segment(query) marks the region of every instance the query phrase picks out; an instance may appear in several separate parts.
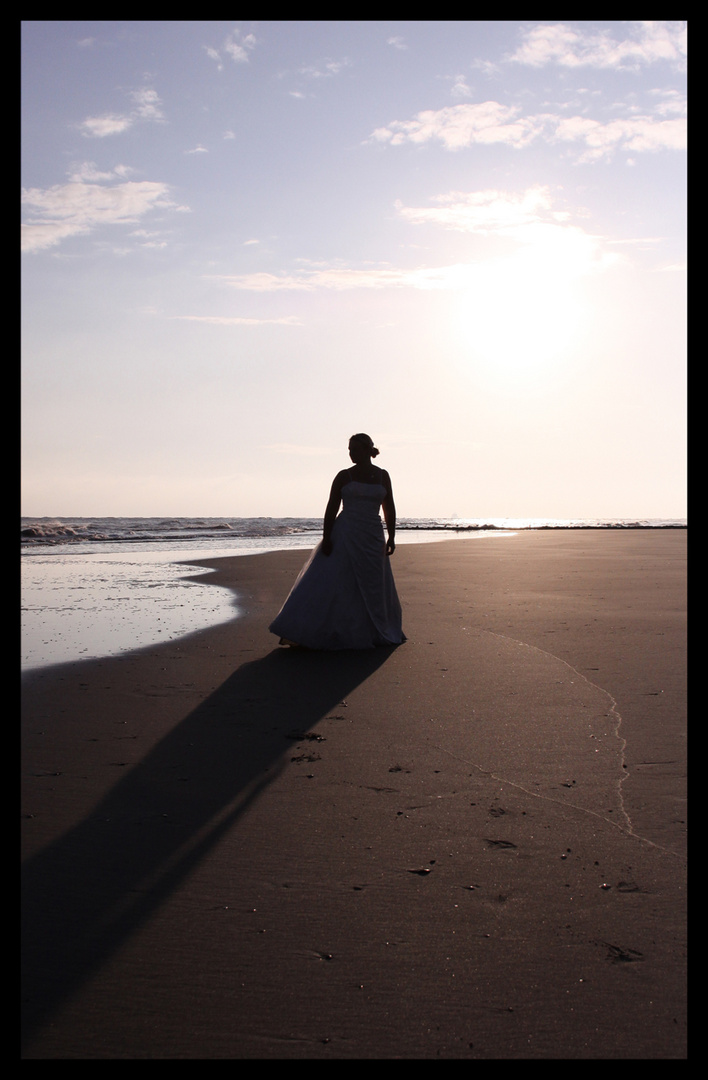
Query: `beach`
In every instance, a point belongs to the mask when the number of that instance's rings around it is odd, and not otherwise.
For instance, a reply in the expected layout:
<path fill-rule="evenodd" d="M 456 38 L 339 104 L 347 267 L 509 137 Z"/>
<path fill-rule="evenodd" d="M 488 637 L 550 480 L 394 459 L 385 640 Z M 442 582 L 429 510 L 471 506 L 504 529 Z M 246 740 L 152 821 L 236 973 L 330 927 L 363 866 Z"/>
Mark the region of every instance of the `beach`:
<path fill-rule="evenodd" d="M 408 640 L 398 648 L 330 654 L 280 648 L 268 629 L 306 556 L 301 549 L 222 559 L 196 559 L 210 584 L 235 592 L 240 616 L 209 629 L 115 657 L 62 664 L 29 672 L 23 678 L 22 759 L 24 1059 L 681 1059 L 686 1057 L 686 529 L 549 530 L 398 547 L 392 562 Z"/>

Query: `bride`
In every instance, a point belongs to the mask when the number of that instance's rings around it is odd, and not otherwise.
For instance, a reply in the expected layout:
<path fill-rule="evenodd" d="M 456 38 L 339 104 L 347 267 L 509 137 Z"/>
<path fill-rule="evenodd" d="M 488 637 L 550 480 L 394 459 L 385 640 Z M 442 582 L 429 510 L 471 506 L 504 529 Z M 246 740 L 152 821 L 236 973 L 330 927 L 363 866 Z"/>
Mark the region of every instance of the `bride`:
<path fill-rule="evenodd" d="M 361 433 L 350 438 L 349 451 L 352 467 L 339 472 L 333 482 L 324 518 L 323 538 L 302 569 L 285 602 L 269 629 L 280 637 L 280 644 L 324 650 L 363 649 L 381 645 L 398 645 L 405 641 L 401 623 L 401 611 L 389 560 L 395 549 L 396 514 L 390 478 L 387 472 L 374 465 L 372 459 L 380 453 L 368 435 Z M 379 510 L 383 512 L 388 536 L 385 542 Z"/>

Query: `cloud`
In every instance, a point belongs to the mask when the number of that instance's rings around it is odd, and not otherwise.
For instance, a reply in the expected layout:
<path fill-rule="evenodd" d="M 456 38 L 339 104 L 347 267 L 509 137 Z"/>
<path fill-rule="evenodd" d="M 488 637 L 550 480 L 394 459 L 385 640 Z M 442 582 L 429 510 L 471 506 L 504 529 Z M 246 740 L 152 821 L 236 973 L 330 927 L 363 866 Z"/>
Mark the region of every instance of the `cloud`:
<path fill-rule="evenodd" d="M 581 142 L 586 147 L 577 160 L 580 164 L 611 158 L 617 150 L 637 152 L 654 152 L 662 150 L 685 150 L 687 143 L 687 122 L 685 118 L 658 120 L 650 115 L 615 120 L 605 123 L 578 116 L 558 121 L 553 137 L 558 141 Z"/>
<path fill-rule="evenodd" d="M 164 119 L 160 98 L 152 88 L 141 88 L 131 92 L 130 96 L 136 106 L 127 114 L 121 114 L 111 113 L 100 116 L 87 118 L 79 125 L 79 129 L 86 138 L 104 138 L 112 135 L 121 134 L 133 126 L 136 121 L 149 121 L 156 122 Z"/>
<path fill-rule="evenodd" d="M 399 36 L 394 36 L 387 39 L 387 44 L 399 50 L 404 51 L 409 47 L 405 44 L 405 40 Z"/>
<path fill-rule="evenodd" d="M 80 124 L 80 129 L 85 136 L 99 138 L 122 133 L 132 126 L 133 118 L 125 115 L 107 114 L 99 117 L 89 117 Z"/>
<path fill-rule="evenodd" d="M 609 30 L 591 31 L 575 29 L 562 23 L 533 26 L 525 31 L 523 43 L 508 59 L 512 62 L 538 67 L 554 63 L 569 68 L 592 67 L 636 70 L 642 65 L 663 61 L 668 61 L 680 67 L 684 65 L 687 52 L 686 22 L 666 22 L 646 21 L 633 23 L 628 36 L 618 40 Z"/>
<path fill-rule="evenodd" d="M 89 228 L 79 226 L 70 222 L 65 223 L 53 222 L 31 222 L 21 224 L 21 248 L 23 252 L 31 253 L 57 245 L 63 240 L 83 232 L 87 232 Z"/>
<path fill-rule="evenodd" d="M 485 75 L 489 77 L 499 76 L 502 71 L 501 65 L 488 60 L 476 59 L 470 62 L 470 65 L 473 69 L 481 71 Z"/>
<path fill-rule="evenodd" d="M 687 112 L 687 104 L 685 96 L 678 91 L 670 89 L 650 91 L 655 98 L 662 97 L 656 106 L 655 112 L 661 116 L 666 116 L 674 114 L 685 116 Z"/>
<path fill-rule="evenodd" d="M 248 62 L 248 53 L 254 49 L 257 42 L 255 37 L 252 33 L 244 36 L 238 30 L 234 30 L 224 43 L 223 47 L 228 56 L 236 63 L 243 63 Z"/>
<path fill-rule="evenodd" d="M 257 44 L 257 40 L 252 33 L 245 35 L 236 27 L 222 43 L 220 50 L 210 46 L 203 46 L 208 57 L 216 62 L 219 71 L 223 70 L 222 54 L 226 54 L 235 64 L 249 63 L 249 55 Z"/>
<path fill-rule="evenodd" d="M 508 234 L 526 226 L 550 219 L 557 222 L 568 216 L 566 212 L 553 211 L 549 187 L 535 186 L 521 193 L 512 193 L 491 189 L 468 193 L 453 192 L 438 196 L 432 201 L 440 205 L 433 207 L 405 207 L 399 201 L 395 204 L 398 215 L 413 224 L 431 224 L 452 230 L 477 233 L 481 235 Z"/>
<path fill-rule="evenodd" d="M 489 259 L 431 267 L 364 269 L 338 267 L 316 271 L 304 271 L 294 274 L 260 274 L 225 276 L 219 279 L 222 283 L 238 290 L 262 292 L 277 292 L 282 291 L 411 289 L 425 291 L 466 291 L 484 288 L 487 275 L 493 272 L 503 277 L 504 267 L 512 268 L 517 275 L 521 269 L 530 278 L 537 272 L 541 252 L 544 271 L 549 276 L 551 266 L 554 280 L 564 275 L 567 280 L 604 270 L 622 261 L 622 256 L 605 252 L 598 238 L 589 235 L 579 228 L 539 223 L 514 238 L 519 242 L 513 254 Z"/>
<path fill-rule="evenodd" d="M 408 121 L 393 121 L 387 126 L 375 130 L 370 139 L 396 146 L 407 142 L 421 144 L 434 140 L 442 142 L 446 149 L 455 150 L 475 144 L 505 143 L 514 147 L 525 147 L 543 130 L 543 118 L 519 116 L 520 110 L 517 106 L 505 106 L 493 100 L 478 104 L 466 103 L 437 110 L 424 110 Z"/>
<path fill-rule="evenodd" d="M 139 119 L 155 121 L 165 119 L 161 107 L 161 102 L 157 94 L 153 89 L 147 88 L 142 88 L 131 93 L 132 98 L 136 104 L 134 115 Z"/>
<path fill-rule="evenodd" d="M 519 108 L 489 101 L 480 104 L 468 103 L 420 112 L 410 121 L 394 121 L 387 126 L 375 130 L 369 140 L 396 146 L 408 142 L 420 145 L 431 142 L 440 142 L 447 150 L 456 151 L 478 144 L 502 143 L 520 150 L 541 137 L 548 143 L 582 143 L 585 148 L 577 159 L 582 164 L 609 158 L 619 150 L 635 152 L 686 149 L 686 117 L 673 115 L 685 110 L 685 99 L 676 94 L 664 96 L 653 112 L 605 122 L 582 116 L 564 117 L 551 113 L 522 116 Z"/>
<path fill-rule="evenodd" d="M 490 260 L 489 264 L 502 265 L 512 260 L 519 266 L 537 258 L 539 265 L 554 262 L 565 275 L 574 276 L 597 272 L 622 261 L 623 257 L 608 251 L 604 240 L 571 223 L 569 211 L 555 209 L 549 187 L 534 186 L 521 193 L 500 191 L 492 189 L 466 193 L 454 192 L 439 196 L 433 200 L 438 206 L 421 208 L 405 207 L 397 203 L 396 208 L 399 215 L 414 225 L 428 224 L 485 237 L 498 237 L 515 242 L 515 250 Z"/>
<path fill-rule="evenodd" d="M 221 62 L 221 56 L 217 50 L 209 46 L 202 46 L 210 59 L 214 60 L 217 64 L 218 70 L 223 70 L 223 65 Z"/>
<path fill-rule="evenodd" d="M 340 291 L 349 290 L 413 289 L 427 291 L 468 289 L 476 283 L 486 264 L 481 263 L 461 263 L 435 267 L 364 269 L 338 267 L 316 271 L 304 271 L 294 274 L 259 274 L 223 276 L 219 279 L 222 283 L 238 290 L 262 292 L 332 290 Z"/>
<path fill-rule="evenodd" d="M 300 69 L 299 73 L 313 79 L 328 78 L 338 75 L 344 69 L 350 66 L 352 62 L 347 57 L 340 60 L 331 60 L 327 59 L 318 64 L 306 66 Z"/>
<path fill-rule="evenodd" d="M 468 85 L 465 76 L 461 75 L 456 75 L 451 92 L 452 97 L 457 98 L 468 98 L 472 96 L 472 91 Z"/>
<path fill-rule="evenodd" d="M 130 174 L 131 170 L 126 166 L 118 166 L 113 170 L 107 172 L 98 170 L 97 166 L 92 162 L 82 162 L 73 166 L 73 170 L 69 174 L 70 181 L 78 183 L 107 181 L 114 180 L 117 175 L 126 176 Z"/>
<path fill-rule="evenodd" d="M 306 89 L 292 88 L 288 90 L 290 96 L 299 100 L 304 100 L 315 96 L 311 87 L 319 81 L 335 78 L 344 70 L 352 65 L 352 61 L 348 57 L 336 60 L 325 58 L 319 62 L 299 67 L 296 72 L 284 71 L 280 73 L 279 78 L 295 76 L 298 81 L 307 80 Z"/>
<path fill-rule="evenodd" d="M 570 221 L 570 212 L 555 207 L 548 187 L 536 186 L 519 193 L 491 189 L 474 192 L 452 192 L 436 197 L 433 207 L 407 207 L 396 203 L 398 215 L 413 225 L 427 224 L 488 237 L 499 237 L 512 242 L 493 255 L 474 261 L 432 267 L 398 268 L 389 265 L 363 269 L 338 265 L 324 265 L 289 273 L 259 273 L 219 277 L 222 283 L 235 289 L 260 292 L 369 289 L 466 290 L 484 288 L 485 274 L 492 272 L 502 279 L 505 268 L 530 280 L 540 267 L 547 278 L 570 280 L 603 271 L 623 261 L 625 257 L 609 250 L 604 238 L 592 235 Z"/>
<path fill-rule="evenodd" d="M 22 190 L 22 202 L 29 215 L 22 227 L 22 251 L 36 252 L 56 245 L 68 237 L 86 234 L 102 226 L 134 224 L 147 214 L 159 209 L 177 209 L 170 197 L 168 184 L 147 181 L 118 183 L 109 186 L 77 178 L 82 175 L 81 168 L 68 183 L 45 189 L 34 188 Z M 88 168 L 83 166 L 83 176 L 90 174 Z M 106 174 L 97 173 L 93 176 L 104 178 Z"/>
<path fill-rule="evenodd" d="M 574 252 L 574 257 L 583 253 L 583 258 L 595 267 L 616 262 L 617 258 L 606 249 L 619 245 L 645 248 L 662 242 L 662 236 L 647 236 L 614 240 L 592 235 L 571 222 L 571 210 L 557 208 L 549 186 L 535 185 L 521 192 L 512 192 L 494 189 L 466 192 L 453 191 L 430 199 L 435 205 L 427 207 L 406 207 L 399 200 L 395 204 L 397 215 L 413 225 L 429 225 L 484 237 L 497 237 L 514 240 L 517 245 L 531 247 L 542 245 L 547 250 Z"/>
<path fill-rule="evenodd" d="M 450 268 L 406 270 L 388 268 L 363 270 L 346 267 L 332 267 L 318 270 L 306 270 L 291 274 L 256 273 L 243 275 L 220 276 L 219 280 L 226 285 L 241 290 L 264 292 L 289 291 L 310 291 L 318 289 L 346 290 L 351 289 L 371 289 L 408 287 L 423 288 L 444 288 L 450 277 Z"/>

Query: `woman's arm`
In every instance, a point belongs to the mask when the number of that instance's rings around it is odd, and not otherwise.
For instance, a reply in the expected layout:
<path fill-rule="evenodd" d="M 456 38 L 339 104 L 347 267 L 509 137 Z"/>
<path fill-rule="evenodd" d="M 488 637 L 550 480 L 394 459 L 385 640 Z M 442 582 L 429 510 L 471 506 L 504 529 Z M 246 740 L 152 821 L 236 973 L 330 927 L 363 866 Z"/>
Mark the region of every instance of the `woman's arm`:
<path fill-rule="evenodd" d="M 322 553 L 328 556 L 332 550 L 332 543 L 331 536 L 332 530 L 339 508 L 341 501 L 341 490 L 348 477 L 346 471 L 341 471 L 335 478 L 332 485 L 331 490 L 324 517 L 322 548 Z"/>
<path fill-rule="evenodd" d="M 386 490 L 386 494 L 382 503 L 382 508 L 386 525 L 388 536 L 386 547 L 386 554 L 390 556 L 395 550 L 396 512 L 391 483 L 388 473 L 384 470 L 382 470 L 383 479 Z"/>

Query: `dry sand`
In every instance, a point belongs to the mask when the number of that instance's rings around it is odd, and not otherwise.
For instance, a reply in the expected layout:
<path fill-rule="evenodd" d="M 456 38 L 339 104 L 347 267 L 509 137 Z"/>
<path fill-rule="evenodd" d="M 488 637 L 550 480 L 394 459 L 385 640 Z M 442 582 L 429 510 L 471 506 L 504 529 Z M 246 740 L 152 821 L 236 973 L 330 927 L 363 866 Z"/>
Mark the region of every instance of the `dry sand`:
<path fill-rule="evenodd" d="M 62 665 L 26 676 L 23 687 L 24 979 L 24 1057 L 38 1059 L 583 1059 L 685 1058 L 686 531 L 678 530 L 532 532 L 398 548 L 393 563 L 409 641 L 401 647 L 364 653 L 321 654 L 279 649 L 267 627 L 306 555 L 301 551 L 219 560 L 208 580 L 239 591 L 245 616 L 197 635 L 113 659 Z"/>

